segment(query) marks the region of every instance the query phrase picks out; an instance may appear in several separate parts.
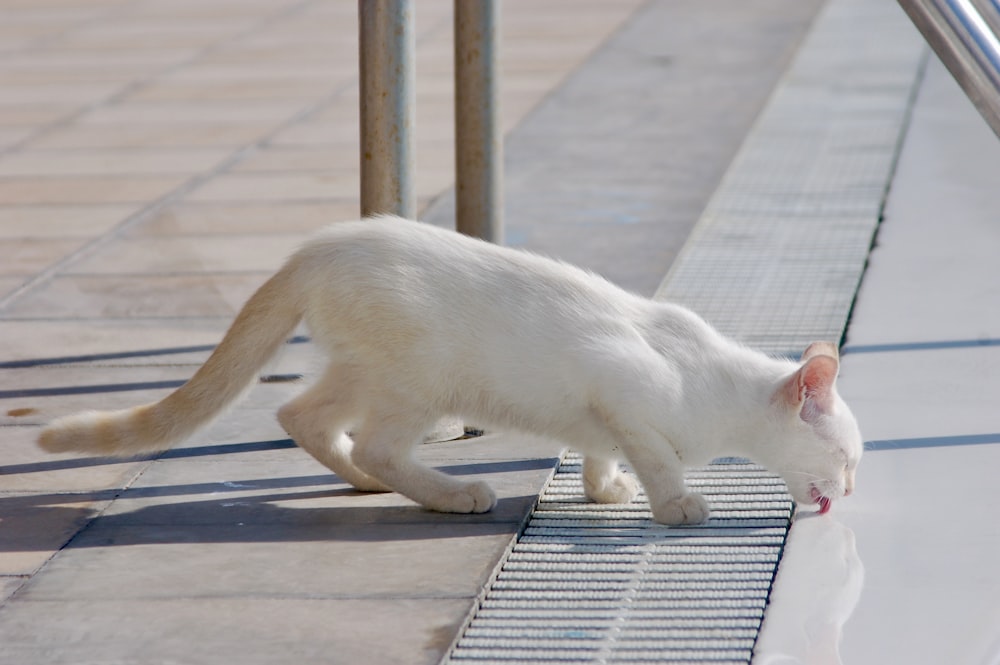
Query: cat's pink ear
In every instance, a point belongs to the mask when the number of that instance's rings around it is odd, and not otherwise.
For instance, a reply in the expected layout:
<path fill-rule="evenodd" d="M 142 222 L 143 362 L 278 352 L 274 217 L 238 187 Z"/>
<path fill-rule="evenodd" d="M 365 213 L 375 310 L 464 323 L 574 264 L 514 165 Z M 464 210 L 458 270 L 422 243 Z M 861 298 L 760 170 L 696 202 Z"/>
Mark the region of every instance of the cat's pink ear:
<path fill-rule="evenodd" d="M 800 362 L 804 363 L 813 357 L 821 355 L 829 356 L 836 359 L 839 358 L 839 348 L 833 343 L 825 341 L 812 342 L 804 351 L 802 356 Z"/>
<path fill-rule="evenodd" d="M 835 383 L 839 368 L 839 362 L 836 357 L 824 354 L 813 354 L 785 383 L 780 390 L 781 401 L 790 408 L 796 410 L 804 421 L 811 422 L 819 415 L 830 412 L 833 406 Z"/>

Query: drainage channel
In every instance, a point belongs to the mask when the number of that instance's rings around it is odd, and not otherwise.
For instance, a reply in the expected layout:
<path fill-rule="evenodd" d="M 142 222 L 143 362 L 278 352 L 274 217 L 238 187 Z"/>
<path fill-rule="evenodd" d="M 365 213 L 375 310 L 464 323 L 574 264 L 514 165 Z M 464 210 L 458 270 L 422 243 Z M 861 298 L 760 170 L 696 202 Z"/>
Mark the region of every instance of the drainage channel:
<path fill-rule="evenodd" d="M 772 354 L 796 354 L 814 340 L 841 340 L 864 269 L 926 54 L 922 40 L 896 5 L 878 0 L 829 0 L 703 214 L 656 296 L 690 306 L 727 334 Z M 689 473 L 689 486 L 705 495 L 714 511 L 707 525 L 672 529 L 653 523 L 644 495 L 627 505 L 595 505 L 584 500 L 579 456 L 567 454 L 447 661 L 457 663 L 750 663 L 794 507 L 781 480 L 757 466 L 729 459 Z"/>
<path fill-rule="evenodd" d="M 536 509 L 451 658 L 452 662 L 640 662 L 681 662 L 698 659 L 721 663 L 745 663 L 757 634 L 774 571 L 784 542 L 793 505 L 781 482 L 757 466 L 740 462 L 714 465 L 690 473 L 689 485 L 707 497 L 714 512 L 708 524 L 686 528 L 667 528 L 654 523 L 644 495 L 628 506 L 590 503 L 583 494 L 580 456 L 567 454 L 541 496 Z"/>

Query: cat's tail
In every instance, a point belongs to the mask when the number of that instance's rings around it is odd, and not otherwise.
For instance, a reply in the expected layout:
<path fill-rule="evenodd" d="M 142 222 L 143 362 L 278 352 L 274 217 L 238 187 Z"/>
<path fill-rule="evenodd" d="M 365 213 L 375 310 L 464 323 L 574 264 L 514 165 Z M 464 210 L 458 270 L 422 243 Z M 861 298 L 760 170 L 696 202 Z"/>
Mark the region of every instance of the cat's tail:
<path fill-rule="evenodd" d="M 40 447 L 50 452 L 80 451 L 99 455 L 130 456 L 145 452 L 164 450 L 185 439 L 221 412 L 253 385 L 261 369 L 274 356 L 301 319 L 304 311 L 301 294 L 295 286 L 295 265 L 291 261 L 257 290 L 244 306 L 215 350 L 189 381 L 161 401 L 118 411 L 84 412 L 57 419 L 41 431 L 38 441 Z"/>

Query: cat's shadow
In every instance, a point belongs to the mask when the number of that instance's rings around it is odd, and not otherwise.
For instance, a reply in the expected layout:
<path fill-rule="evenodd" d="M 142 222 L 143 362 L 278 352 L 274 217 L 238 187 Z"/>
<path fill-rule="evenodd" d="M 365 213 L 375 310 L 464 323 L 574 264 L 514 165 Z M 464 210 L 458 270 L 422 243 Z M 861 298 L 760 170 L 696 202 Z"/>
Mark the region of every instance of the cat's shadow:
<path fill-rule="evenodd" d="M 129 511 L 107 514 L 85 504 L 95 500 L 100 507 L 111 496 L 104 492 L 73 495 L 74 505 L 57 505 L 67 500 L 66 495 L 39 495 L 0 498 L 0 522 L 4 523 L 6 534 L 0 538 L 0 553 L 56 550 L 62 547 L 100 547 L 146 544 L 193 543 L 233 543 L 347 541 L 374 542 L 514 533 L 538 496 L 530 495 L 501 498 L 491 513 L 471 515 L 446 515 L 429 511 L 417 505 L 351 506 L 346 504 L 335 506 L 287 507 L 292 502 L 362 495 L 354 490 L 336 488 L 322 491 L 264 494 L 154 504 Z"/>
<path fill-rule="evenodd" d="M 395 494 L 371 494 L 355 491 L 330 473 L 316 475 L 254 479 L 246 481 L 175 484 L 77 493 L 24 494 L 0 496 L 0 552 L 38 552 L 58 550 L 62 547 L 102 547 L 120 545 L 182 543 L 350 541 L 371 542 L 515 533 L 537 499 L 537 493 L 516 494 L 517 485 L 501 496 L 496 507 L 490 513 L 466 515 L 434 513 Z M 543 470 L 555 466 L 555 458 L 457 463 L 438 467 L 449 474 L 467 476 Z M 98 458 L 37 463 L 30 471 L 48 471 L 53 464 L 61 468 L 78 460 L 85 467 L 102 463 Z M 0 466 L 0 473 L 27 472 L 25 464 L 14 469 Z"/>

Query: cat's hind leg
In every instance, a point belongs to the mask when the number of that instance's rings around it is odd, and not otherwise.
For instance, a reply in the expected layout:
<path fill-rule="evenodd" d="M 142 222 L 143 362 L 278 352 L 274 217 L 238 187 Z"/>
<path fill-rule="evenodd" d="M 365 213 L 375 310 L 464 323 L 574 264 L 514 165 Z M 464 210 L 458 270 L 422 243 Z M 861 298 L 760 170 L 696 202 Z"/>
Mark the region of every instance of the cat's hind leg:
<path fill-rule="evenodd" d="M 357 467 L 353 462 L 351 456 L 354 444 L 344 431 L 352 419 L 357 417 L 358 408 L 355 402 L 355 391 L 351 390 L 354 372 L 349 366 L 331 365 L 317 383 L 279 409 L 278 418 L 281 425 L 297 444 L 342 479 L 361 491 L 383 492 L 391 489 Z"/>
<path fill-rule="evenodd" d="M 472 482 L 460 480 L 422 464 L 414 458 L 414 449 L 434 421 L 416 409 L 407 412 L 397 403 L 392 411 L 372 411 L 367 414 L 357 433 L 352 458 L 358 467 L 400 493 L 429 509 L 441 512 L 466 513 L 481 513 L 490 511 L 496 504 L 495 494 L 486 483 L 479 481 Z"/>
<path fill-rule="evenodd" d="M 591 456 L 585 456 L 583 463 L 583 483 L 586 496 L 593 501 L 601 503 L 630 503 L 639 492 L 639 484 L 635 477 L 624 472 L 620 467 L 617 460 Z"/>

